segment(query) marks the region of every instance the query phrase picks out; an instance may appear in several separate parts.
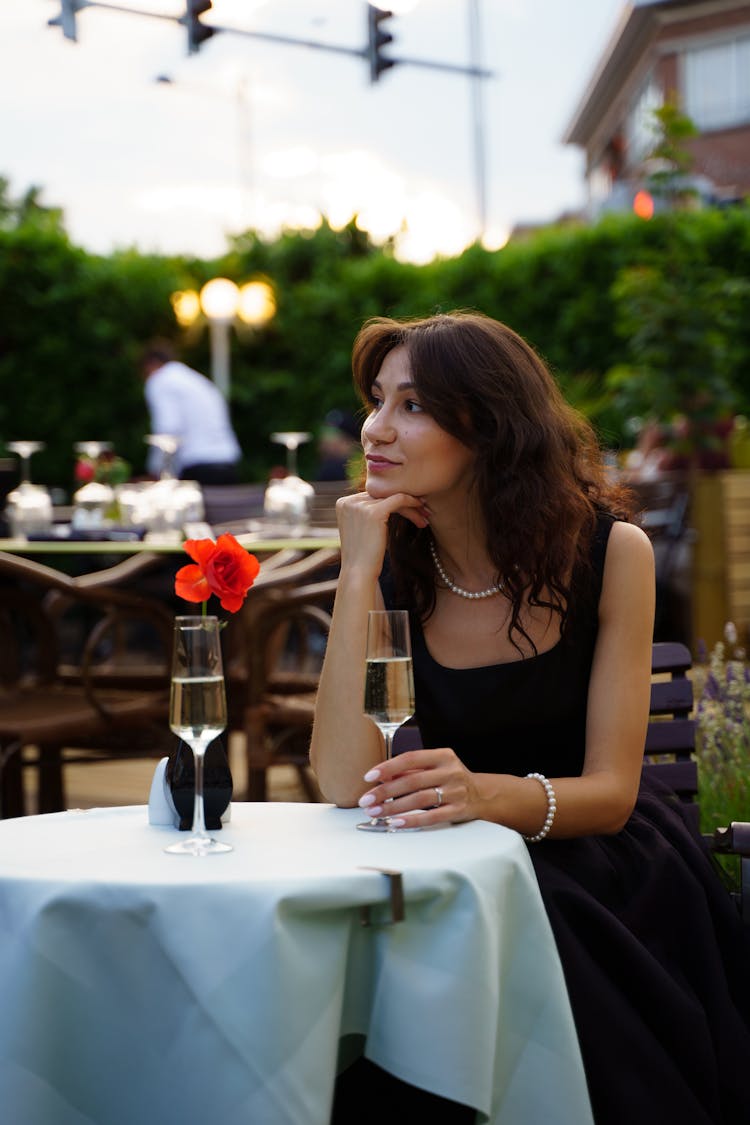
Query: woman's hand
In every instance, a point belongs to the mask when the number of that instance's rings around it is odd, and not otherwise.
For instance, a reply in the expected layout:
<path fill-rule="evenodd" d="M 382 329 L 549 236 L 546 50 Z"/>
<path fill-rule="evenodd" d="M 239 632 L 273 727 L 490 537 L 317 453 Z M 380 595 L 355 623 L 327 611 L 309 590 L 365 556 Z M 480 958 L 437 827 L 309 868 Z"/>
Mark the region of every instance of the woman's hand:
<path fill-rule="evenodd" d="M 428 512 L 423 500 L 405 493 L 397 493 L 382 499 L 374 499 L 366 491 L 342 497 L 336 503 L 336 514 L 341 539 L 342 565 L 371 570 L 375 578 L 380 572 L 386 548 L 388 521 L 391 515 L 399 514 L 419 528 L 427 527 L 429 520 Z"/>
<path fill-rule="evenodd" d="M 365 774 L 364 781 L 375 784 L 360 798 L 359 805 L 371 817 L 386 816 L 393 827 L 425 827 L 436 824 L 482 819 L 486 803 L 482 782 L 485 775 L 475 775 L 466 768 L 451 748 L 423 749 L 405 752 L 379 764 Z"/>

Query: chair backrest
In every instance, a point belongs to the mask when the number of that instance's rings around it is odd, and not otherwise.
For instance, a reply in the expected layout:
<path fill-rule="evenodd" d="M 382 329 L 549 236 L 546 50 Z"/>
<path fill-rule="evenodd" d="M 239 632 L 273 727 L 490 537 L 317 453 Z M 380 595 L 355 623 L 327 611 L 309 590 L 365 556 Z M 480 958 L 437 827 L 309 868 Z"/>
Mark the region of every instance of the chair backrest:
<path fill-rule="evenodd" d="M 693 757 L 695 746 L 695 720 L 690 717 L 693 706 L 693 685 L 687 674 L 693 663 L 688 647 L 680 643 L 657 642 L 652 646 L 652 682 L 649 718 L 645 746 L 644 768 L 651 770 L 685 802 L 698 824 L 698 806 L 696 801 L 698 790 L 697 766 Z M 420 731 L 414 724 L 405 724 L 397 733 L 394 744 L 398 752 L 422 746 Z"/>
<path fill-rule="evenodd" d="M 313 527 L 332 528 L 337 528 L 336 503 L 341 496 L 350 494 L 354 489 L 351 482 L 344 480 L 339 481 L 312 481 L 314 492 L 311 508 L 311 523 Z"/>
<path fill-rule="evenodd" d="M 658 641 L 652 647 L 652 675 L 650 714 L 645 747 L 645 766 L 672 788 L 690 808 L 697 824 L 698 818 L 697 796 L 698 792 L 697 765 L 694 758 L 696 722 L 691 716 L 693 705 L 693 685 L 687 674 L 692 665 L 691 654 L 684 644 Z"/>
<path fill-rule="evenodd" d="M 253 484 L 219 485 L 203 485 L 202 490 L 206 520 L 212 527 L 221 529 L 225 525 L 233 525 L 241 521 L 246 521 L 263 515 L 265 484 L 255 483 Z"/>

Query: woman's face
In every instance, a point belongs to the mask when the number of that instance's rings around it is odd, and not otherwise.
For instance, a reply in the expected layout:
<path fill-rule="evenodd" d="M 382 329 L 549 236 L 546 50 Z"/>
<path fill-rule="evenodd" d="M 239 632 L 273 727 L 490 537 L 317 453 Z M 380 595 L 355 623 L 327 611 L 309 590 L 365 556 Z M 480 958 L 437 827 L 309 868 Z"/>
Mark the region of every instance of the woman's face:
<path fill-rule="evenodd" d="M 407 351 L 404 347 L 397 347 L 388 353 L 371 388 L 372 407 L 362 429 L 362 441 L 367 467 L 366 491 L 376 499 L 402 492 L 428 500 L 451 494 L 466 496 L 472 478 L 475 455 L 469 448 L 443 429 L 422 407 L 412 379 Z"/>

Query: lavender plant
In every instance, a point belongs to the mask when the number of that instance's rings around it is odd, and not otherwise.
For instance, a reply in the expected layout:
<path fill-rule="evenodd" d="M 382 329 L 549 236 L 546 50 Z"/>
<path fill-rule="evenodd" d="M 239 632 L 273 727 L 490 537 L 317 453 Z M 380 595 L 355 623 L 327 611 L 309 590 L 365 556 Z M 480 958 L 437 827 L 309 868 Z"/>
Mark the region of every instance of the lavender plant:
<path fill-rule="evenodd" d="M 737 645 L 737 630 L 731 622 L 725 626 L 724 641 L 716 644 L 709 656 L 699 663 L 703 666 L 696 669 L 697 706 L 696 711 L 697 726 L 696 755 L 698 766 L 702 830 L 711 832 L 719 825 L 750 820 L 750 671 L 745 650 Z"/>

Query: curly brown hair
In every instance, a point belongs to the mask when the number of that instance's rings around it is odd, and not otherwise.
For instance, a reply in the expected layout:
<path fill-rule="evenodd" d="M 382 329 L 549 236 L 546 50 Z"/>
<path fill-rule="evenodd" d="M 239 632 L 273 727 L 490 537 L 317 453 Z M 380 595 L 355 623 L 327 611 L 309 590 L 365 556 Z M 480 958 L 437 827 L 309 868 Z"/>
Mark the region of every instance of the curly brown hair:
<path fill-rule="evenodd" d="M 633 510 L 630 492 L 611 479 L 598 441 L 589 422 L 566 402 L 555 379 L 534 349 L 509 327 L 483 314 L 464 310 L 417 319 L 374 318 L 366 322 L 354 341 L 352 362 L 355 385 L 364 405 L 372 404 L 371 387 L 388 352 L 404 346 L 421 404 L 442 428 L 477 453 L 473 486 L 486 522 L 487 546 L 512 605 L 509 633 L 526 636 L 519 618 L 524 598 L 532 605 L 545 606 L 559 614 L 563 632 L 569 621 L 571 584 L 577 566 L 586 564 L 598 512 L 629 520 Z M 434 574 L 429 553 L 429 532 L 415 528 L 409 521 L 394 517 L 389 528 L 389 558 L 399 602 L 410 600 L 419 617 L 428 617 L 435 605 Z"/>

